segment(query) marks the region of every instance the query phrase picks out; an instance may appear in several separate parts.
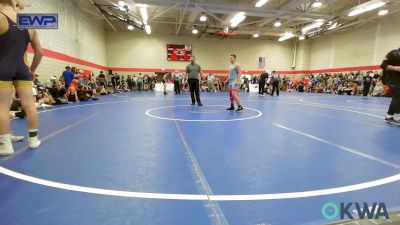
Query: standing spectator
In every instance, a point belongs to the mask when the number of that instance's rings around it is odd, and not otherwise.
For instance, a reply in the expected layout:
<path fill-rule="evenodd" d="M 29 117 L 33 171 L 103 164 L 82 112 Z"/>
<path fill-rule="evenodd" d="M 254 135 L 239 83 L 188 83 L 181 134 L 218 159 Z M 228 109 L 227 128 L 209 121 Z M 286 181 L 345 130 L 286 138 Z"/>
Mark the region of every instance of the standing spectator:
<path fill-rule="evenodd" d="M 149 87 L 150 79 L 148 75 L 146 74 L 145 74 L 143 79 L 144 85 L 144 91 L 148 91 L 150 88 Z"/>
<path fill-rule="evenodd" d="M 164 95 L 165 95 L 169 94 L 167 92 L 167 86 L 169 82 L 170 84 L 171 75 L 170 73 L 166 73 L 163 77 L 162 81 L 163 83 Z"/>
<path fill-rule="evenodd" d="M 174 90 L 176 95 L 181 94 L 181 82 L 182 78 L 181 74 L 178 73 L 178 71 L 176 71 L 173 76 L 174 82 Z"/>
<path fill-rule="evenodd" d="M 137 84 L 136 86 L 137 82 L 137 79 L 138 81 L 137 75 L 133 75 L 132 79 L 133 83 L 132 82 L 133 86 L 133 90 L 136 90 Z"/>
<path fill-rule="evenodd" d="M 114 77 L 115 85 L 115 90 L 118 94 L 121 87 L 121 79 L 118 73 L 116 73 Z"/>
<path fill-rule="evenodd" d="M 215 77 L 210 73 L 207 78 L 208 90 L 208 92 L 215 92 L 214 85 Z"/>
<path fill-rule="evenodd" d="M 276 73 L 276 71 L 273 71 L 271 75 L 272 89 L 271 96 L 273 96 L 276 89 L 277 95 L 278 97 L 279 95 L 280 83 L 281 79 L 279 74 Z"/>
<path fill-rule="evenodd" d="M 100 88 L 101 89 L 105 89 L 107 85 L 106 77 L 103 71 L 100 71 L 100 73 L 97 79 L 97 82 Z"/>
<path fill-rule="evenodd" d="M 372 78 L 369 72 L 364 78 L 363 86 L 363 97 L 366 98 L 367 98 L 368 95 L 371 88 Z M 372 75 L 373 77 L 373 74 Z"/>
<path fill-rule="evenodd" d="M 115 75 L 113 74 L 111 74 L 111 79 L 110 77 L 111 81 L 111 86 L 114 92 L 115 92 L 116 88 L 116 82 Z"/>
<path fill-rule="evenodd" d="M 137 85 L 138 91 L 142 91 L 143 85 L 143 77 L 141 73 L 140 72 L 137 78 Z"/>
<path fill-rule="evenodd" d="M 263 96 L 265 92 L 265 88 L 266 80 L 268 76 L 268 71 L 266 71 L 260 75 L 259 82 L 259 95 L 262 95 Z"/>
<path fill-rule="evenodd" d="M 125 76 L 121 76 L 121 79 L 120 84 L 121 82 L 120 88 L 123 89 L 121 90 L 125 92 L 126 90 L 126 81 L 124 77 Z"/>
<path fill-rule="evenodd" d="M 71 69 L 71 67 L 67 66 L 66 66 L 65 70 L 62 75 L 62 79 L 65 86 L 65 88 L 69 87 L 70 84 L 74 78 L 74 74 Z"/>
<path fill-rule="evenodd" d="M 126 81 L 128 88 L 129 91 L 132 91 L 133 89 L 133 81 L 130 74 L 129 76 L 128 74 Z"/>

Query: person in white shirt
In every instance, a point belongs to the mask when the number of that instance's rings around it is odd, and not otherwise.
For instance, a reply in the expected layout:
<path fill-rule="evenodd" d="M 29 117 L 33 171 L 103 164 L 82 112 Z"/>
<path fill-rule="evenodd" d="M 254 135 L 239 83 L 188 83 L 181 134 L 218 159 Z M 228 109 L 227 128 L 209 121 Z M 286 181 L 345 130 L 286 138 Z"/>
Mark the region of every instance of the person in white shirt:
<path fill-rule="evenodd" d="M 176 95 L 181 94 L 181 90 L 182 76 L 178 71 L 175 71 L 174 76 L 173 74 L 174 84 L 174 90 Z"/>
<path fill-rule="evenodd" d="M 373 90 L 372 96 L 376 97 L 380 97 L 382 96 L 384 92 L 384 88 L 383 85 L 381 81 L 378 81 L 375 86 Z"/>
<path fill-rule="evenodd" d="M 215 81 L 215 77 L 210 73 L 207 78 L 208 87 L 208 91 L 211 92 L 215 92 L 215 87 L 214 83 Z"/>

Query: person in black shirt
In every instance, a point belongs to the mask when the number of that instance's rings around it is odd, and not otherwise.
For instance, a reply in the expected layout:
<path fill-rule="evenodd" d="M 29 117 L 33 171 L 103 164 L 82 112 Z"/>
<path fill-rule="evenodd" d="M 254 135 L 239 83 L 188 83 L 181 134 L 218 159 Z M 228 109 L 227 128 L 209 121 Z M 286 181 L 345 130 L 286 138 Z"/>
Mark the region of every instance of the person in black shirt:
<path fill-rule="evenodd" d="M 395 124 L 400 125 L 400 47 L 399 49 L 393 50 L 386 55 L 386 57 L 382 63 L 381 67 L 383 70 L 383 83 L 389 85 L 391 89 L 392 97 L 392 101 L 389 108 L 387 115 L 385 119 L 387 121 Z"/>
<path fill-rule="evenodd" d="M 50 89 L 50 93 L 53 97 L 57 105 L 58 104 L 63 104 L 67 103 L 67 101 L 66 90 L 64 86 L 62 86 L 61 82 L 57 81 L 55 84 L 54 88 Z"/>
<path fill-rule="evenodd" d="M 133 91 L 133 81 L 130 74 L 129 76 L 128 74 L 126 81 L 128 89 L 128 91 Z"/>
<path fill-rule="evenodd" d="M 300 82 L 298 88 L 298 92 L 304 92 L 304 83 L 302 82 Z"/>
<path fill-rule="evenodd" d="M 268 77 L 269 76 L 267 71 L 266 71 L 260 75 L 259 82 L 259 94 L 263 96 L 265 92 L 265 88 L 266 80 Z"/>
<path fill-rule="evenodd" d="M 106 77 L 104 73 L 102 72 L 104 71 L 101 71 L 97 79 L 98 84 L 101 88 L 105 88 L 107 84 L 106 79 Z"/>
<path fill-rule="evenodd" d="M 368 72 L 367 76 L 364 77 L 363 88 L 363 96 L 365 99 L 368 95 L 371 87 L 372 79 L 372 78 L 370 74 L 371 73 L 373 72 Z"/>
<path fill-rule="evenodd" d="M 115 84 L 116 86 L 115 88 L 118 93 L 121 88 L 121 79 L 119 75 L 117 73 L 114 77 Z"/>
<path fill-rule="evenodd" d="M 111 79 L 110 77 L 111 81 L 111 82 L 113 90 L 116 90 L 116 76 L 113 74 L 111 74 Z"/>

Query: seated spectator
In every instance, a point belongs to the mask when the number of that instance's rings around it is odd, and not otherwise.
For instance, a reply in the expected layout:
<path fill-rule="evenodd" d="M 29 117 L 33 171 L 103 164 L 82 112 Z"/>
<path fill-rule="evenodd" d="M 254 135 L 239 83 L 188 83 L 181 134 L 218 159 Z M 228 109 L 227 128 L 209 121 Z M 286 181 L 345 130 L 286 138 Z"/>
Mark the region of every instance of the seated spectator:
<path fill-rule="evenodd" d="M 79 82 L 77 79 L 73 79 L 70 85 L 67 89 L 67 91 L 66 95 L 69 102 L 79 102 L 79 99 L 77 94 L 78 90 L 78 86 Z"/>
<path fill-rule="evenodd" d="M 95 90 L 88 88 L 83 85 L 80 84 L 76 93 L 77 93 L 77 98 L 78 96 L 79 101 L 88 101 L 90 99 L 94 100 L 98 100 L 98 98 L 94 97 Z"/>
<path fill-rule="evenodd" d="M 94 77 L 91 77 L 89 80 L 89 82 L 87 86 L 89 89 L 93 91 L 93 95 L 96 95 L 97 93 L 97 89 L 98 87 L 96 81 Z"/>
<path fill-rule="evenodd" d="M 13 91 L 13 97 L 11 103 L 9 117 L 10 115 L 10 119 L 13 119 L 17 117 L 22 119 L 26 117 L 26 115 L 21 103 L 21 102 L 15 95 L 15 91 Z"/>
<path fill-rule="evenodd" d="M 79 102 L 79 99 L 77 95 L 77 89 L 76 91 L 74 87 L 70 85 L 66 92 L 66 94 L 68 102 Z"/>
<path fill-rule="evenodd" d="M 59 80 L 55 84 L 54 88 L 50 89 L 49 92 L 54 99 L 56 105 L 57 104 L 66 104 L 68 103 L 68 99 L 66 93 L 66 89 Z"/>
<path fill-rule="evenodd" d="M 50 105 L 55 105 L 56 103 L 54 99 L 50 93 L 49 89 L 47 87 L 45 90 L 41 91 L 39 91 L 40 96 L 40 100 L 38 100 L 38 102 L 43 104 Z"/>
<path fill-rule="evenodd" d="M 384 87 L 381 81 L 378 81 L 375 86 L 373 90 L 372 96 L 376 97 L 380 97 L 384 95 Z"/>
<path fill-rule="evenodd" d="M 36 90 L 44 90 L 44 85 L 40 82 L 39 77 L 39 76 L 38 74 L 35 74 L 33 81 L 34 86 L 38 89 Z"/>
<path fill-rule="evenodd" d="M 54 76 L 50 77 L 50 79 L 45 83 L 44 87 L 49 89 L 53 88 L 57 79 L 55 76 Z"/>

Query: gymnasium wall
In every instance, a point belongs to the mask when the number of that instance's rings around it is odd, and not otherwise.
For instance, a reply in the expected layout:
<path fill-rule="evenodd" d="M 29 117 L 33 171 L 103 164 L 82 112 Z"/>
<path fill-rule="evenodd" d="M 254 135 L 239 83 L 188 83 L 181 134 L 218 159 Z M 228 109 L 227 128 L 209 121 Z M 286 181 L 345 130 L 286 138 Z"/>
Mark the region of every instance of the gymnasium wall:
<path fill-rule="evenodd" d="M 193 36 L 155 35 L 146 35 L 143 31 L 123 32 L 105 32 L 103 20 L 91 19 L 92 15 L 80 9 L 78 0 L 24 0 L 27 6 L 24 12 L 41 13 L 59 13 L 59 30 L 38 30 L 39 34 L 46 56 L 37 72 L 41 75 L 40 79 L 44 80 L 53 75 L 59 76 L 66 65 L 76 66 L 85 69 L 93 70 L 97 75 L 99 70 L 108 70 L 109 66 L 113 71 L 123 74 L 149 70 L 174 69 L 184 69 L 187 62 L 169 62 L 166 58 L 166 43 L 185 44 L 192 44 L 194 53 L 197 57 L 199 63 L 206 70 L 225 71 L 229 65 L 228 58 L 230 53 L 238 54 L 238 60 L 244 70 L 255 71 L 261 71 L 258 67 L 258 56 L 266 57 L 266 68 L 283 71 L 291 71 L 293 57 L 292 50 L 292 41 L 279 42 L 275 40 L 233 39 L 197 38 Z M 346 31 L 326 35 L 313 39 L 299 42 L 297 53 L 297 60 L 294 74 L 298 76 L 311 72 L 318 73 L 314 70 L 323 70 L 337 68 L 379 65 L 383 57 L 389 50 L 400 47 L 400 42 L 398 38 L 400 34 L 400 13 L 383 17 L 378 21 Z M 29 54 L 30 60 L 33 55 Z"/>
<path fill-rule="evenodd" d="M 259 57 L 266 57 L 266 68 L 278 70 L 290 70 L 292 63 L 292 42 L 278 42 L 274 40 L 226 39 L 222 40 L 215 38 L 198 38 L 190 36 L 174 36 L 146 35 L 139 31 L 132 32 L 111 32 L 107 33 L 107 56 L 108 66 L 119 72 L 131 72 L 140 71 L 140 68 L 167 69 L 184 69 L 188 63 L 186 62 L 171 62 L 167 61 L 167 55 L 166 44 L 191 44 L 193 49 L 193 53 L 204 70 L 227 70 L 229 66 L 229 54 L 236 54 L 243 70 L 264 70 L 258 68 L 258 63 Z"/>
<path fill-rule="evenodd" d="M 378 20 L 359 27 L 353 28 L 347 31 L 330 34 L 317 38 L 311 40 L 310 49 L 310 69 L 312 70 L 349 67 L 379 65 L 386 54 L 391 50 L 400 47 L 400 28 L 399 24 L 400 20 L 400 13 L 399 13 L 378 19 Z"/>
<path fill-rule="evenodd" d="M 40 40 L 46 56 L 43 60 L 37 72 L 40 76 L 40 80 L 47 80 L 51 75 L 60 76 L 66 65 L 75 66 L 80 68 L 93 70 L 97 74 L 99 71 L 90 64 L 93 63 L 107 67 L 105 35 L 103 21 L 90 19 L 86 12 L 80 10 L 79 1 L 71 0 L 25 0 L 26 7 L 23 13 L 54 13 L 58 12 L 59 20 L 59 30 L 38 30 Z M 32 54 L 29 54 L 30 61 L 32 58 Z"/>

